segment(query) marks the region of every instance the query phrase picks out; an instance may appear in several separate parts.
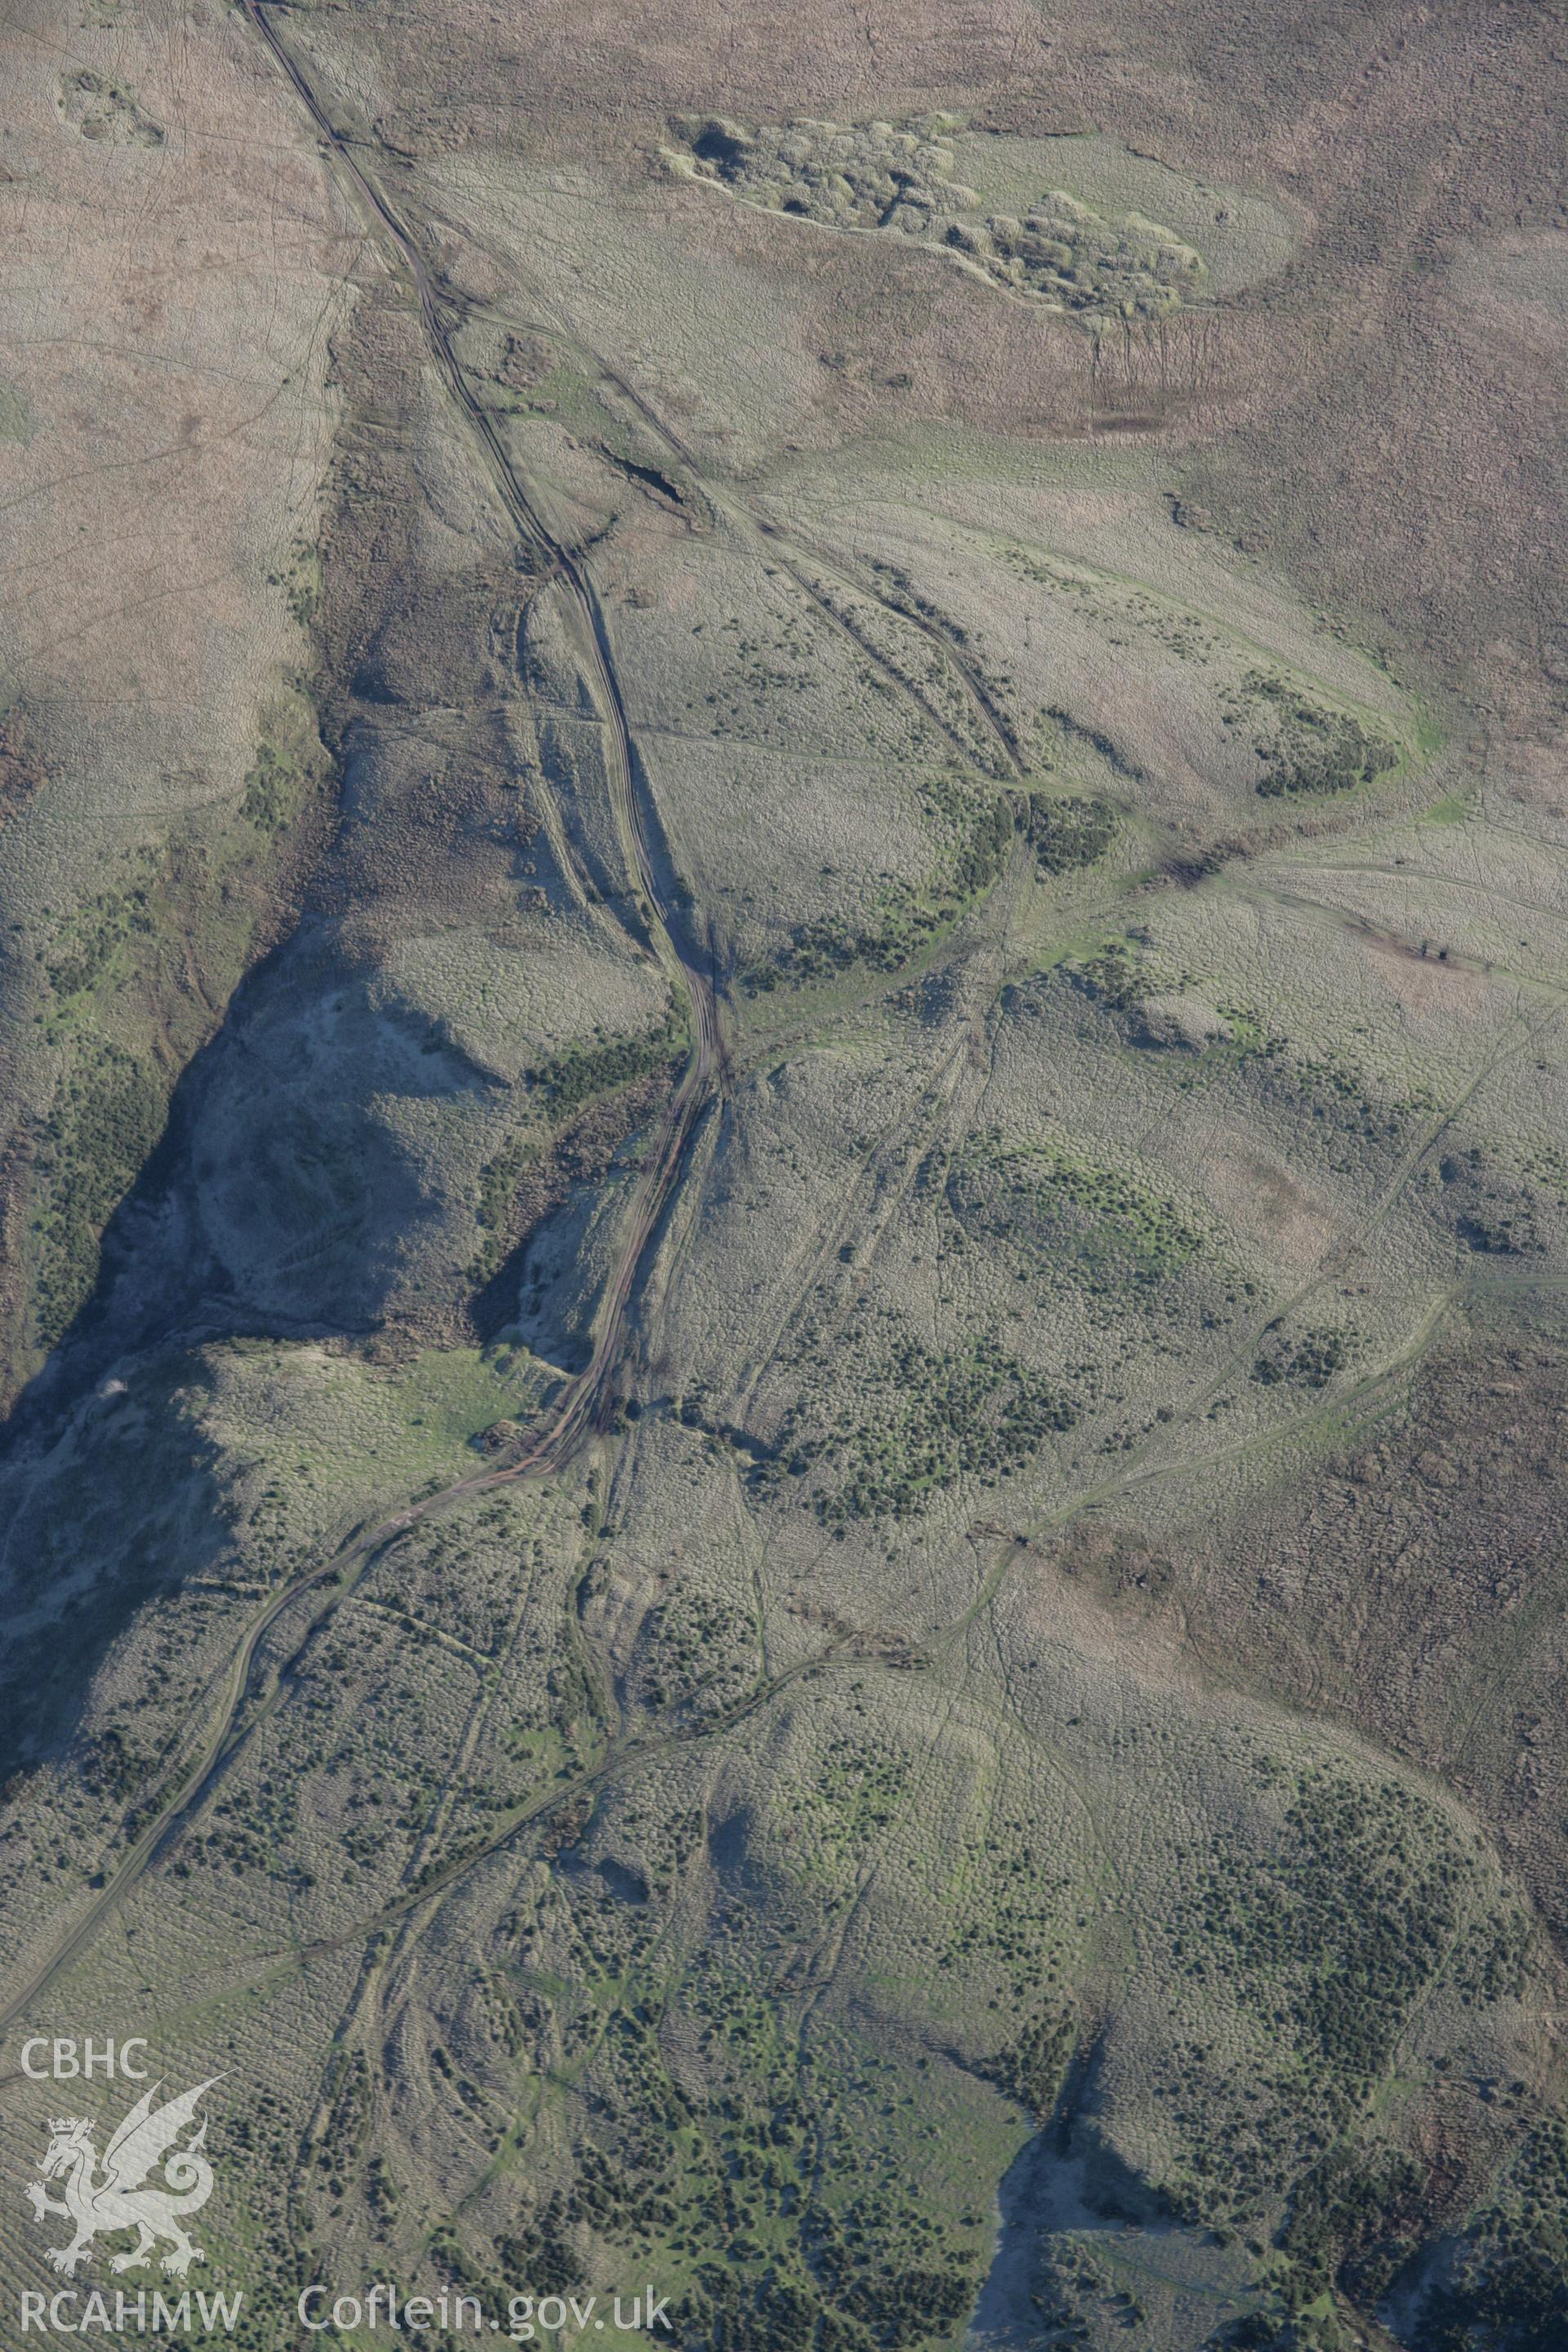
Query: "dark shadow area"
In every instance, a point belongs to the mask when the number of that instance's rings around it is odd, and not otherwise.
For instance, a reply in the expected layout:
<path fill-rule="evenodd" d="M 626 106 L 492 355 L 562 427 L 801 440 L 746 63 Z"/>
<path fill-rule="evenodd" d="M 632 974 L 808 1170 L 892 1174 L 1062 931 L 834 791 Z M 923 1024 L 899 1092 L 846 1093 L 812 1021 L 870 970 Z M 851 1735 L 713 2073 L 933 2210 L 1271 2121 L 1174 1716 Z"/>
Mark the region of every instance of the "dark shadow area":
<path fill-rule="evenodd" d="M 19 1447 L 44 1443 L 82 1402 L 114 1356 L 155 1344 L 193 1323 L 202 1301 L 219 1316 L 227 1301 L 216 1263 L 207 1253 L 205 1263 L 190 1245 L 175 1251 L 155 1238 L 167 1225 L 191 1160 L 194 1107 L 203 1093 L 207 1071 L 292 943 L 286 940 L 265 956 L 237 985 L 221 1027 L 183 1070 L 171 1097 L 162 1135 L 103 1231 L 95 1287 L 41 1369 L 20 1392 L 0 1426 L 0 1468 L 11 1465 Z M 142 1254 L 152 1237 L 156 1250 L 156 1281 L 142 1281 Z M 137 1310 L 137 1290 L 147 1292 Z"/>
<path fill-rule="evenodd" d="M 997 2189 L 998 2230 L 994 2253 L 971 2321 L 971 2342 L 986 2352 L 1015 2352 L 1067 2340 L 1084 2316 L 1074 2305 L 1070 2279 L 1077 2266 L 1071 2249 L 1102 2235 L 1111 2245 L 1160 2243 L 1170 2252 L 1151 2267 L 1171 2270 L 1175 2285 L 1184 2264 L 1175 2241 L 1199 2242 L 1173 2218 L 1168 2201 L 1128 2164 L 1112 2144 L 1099 2119 L 1094 2084 L 1100 2053 L 1097 2043 L 1073 2063 L 1051 2119 L 1019 2152 Z"/>
<path fill-rule="evenodd" d="M 468 1063 L 441 1027 L 406 1007 L 372 1004 L 366 975 L 348 969 L 329 931 L 299 931 L 262 960 L 237 988 L 223 1024 L 180 1075 L 159 1139 L 105 1228 L 94 1290 L 0 1428 L 0 1609 L 7 1633 L 0 1660 L 0 1779 L 70 1744 L 88 1687 L 133 1617 L 149 1601 L 219 1563 L 228 1546 L 219 1451 L 196 1432 L 204 1341 L 255 1338 L 298 1339 L 363 1336 L 375 1330 L 411 1231 L 441 1211 L 371 1107 L 374 1090 L 395 1083 L 404 1096 L 455 1094 L 496 1083 Z M 105 1764 L 106 1784 L 123 1795 L 135 1766 Z"/>
<path fill-rule="evenodd" d="M 222 1026 L 179 1076 L 160 1139 L 103 1231 L 96 1286 L 47 1362 L 19 1396 L 0 1435 L 0 1467 L 19 1444 L 42 1440 L 120 1360 L 171 1342 L 243 1335 L 298 1338 L 365 1334 L 376 1328 L 413 1227 L 439 1210 L 373 1105 L 377 1094 L 426 1098 L 489 1091 L 499 1082 L 468 1061 L 440 1024 L 410 1008 L 372 1005 L 368 976 L 344 964 L 329 932 L 305 931 L 272 951 L 237 988 Z"/>
<path fill-rule="evenodd" d="M 684 503 L 679 490 L 666 474 L 655 467 L 616 456 L 606 449 L 604 454 L 608 463 L 628 479 L 639 483 L 651 490 L 663 500 L 677 509 L 682 509 Z"/>
<path fill-rule="evenodd" d="M 110 1383 L 110 1393 L 81 1402 L 35 1464 L 15 1465 L 16 1494 L 5 1527 L 6 1646 L 0 1675 L 0 1791 L 16 1773 L 70 1746 L 89 1685 L 111 1649 L 143 1607 L 222 1561 L 229 1541 L 216 1449 L 174 1401 L 176 1389 L 188 1394 L 202 1374 L 185 1353 L 175 1353 L 137 1369 L 129 1381 Z M 132 1796 L 157 1759 L 141 1748 L 132 1729 L 121 1729 L 92 1742 L 80 1759 L 88 1790 L 120 1801 Z M 62 1516 L 61 1502 L 85 1504 L 84 1516 Z"/>

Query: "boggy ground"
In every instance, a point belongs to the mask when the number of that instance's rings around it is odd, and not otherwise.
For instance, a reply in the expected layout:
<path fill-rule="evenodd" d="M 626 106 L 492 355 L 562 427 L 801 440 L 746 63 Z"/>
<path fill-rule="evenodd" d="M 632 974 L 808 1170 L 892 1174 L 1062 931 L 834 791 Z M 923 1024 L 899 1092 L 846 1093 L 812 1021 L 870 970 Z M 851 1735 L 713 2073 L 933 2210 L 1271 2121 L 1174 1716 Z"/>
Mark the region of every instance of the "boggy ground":
<path fill-rule="evenodd" d="M 6 1514 L 5 2031 L 144 2032 L 172 2084 L 216 2074 L 207 2263 L 271 2345 L 310 2276 L 563 2294 L 655 2280 L 686 2346 L 903 2352 L 945 2343 L 1523 2352 L 1563 2335 L 1561 1443 L 1566 1255 L 1561 480 L 1552 441 L 1563 346 L 1562 22 L 1549 10 L 1016 10 L 603 11 L 181 10 L 36 11 L 0 196 L 47 319 L 0 389 L 0 447 L 22 533 L 4 659 Z M 879 213 L 904 126 L 939 117 L 956 211 L 1063 281 L 1052 297 Z M 811 169 L 801 210 L 671 167 L 717 121 Z M 1110 319 L 1070 276 L 1192 253 L 1168 315 Z M 58 2093 L 10 2074 L 0 2121 L 20 2182 Z M 0 2217 L 6 2277 L 42 2285 L 46 2239 L 20 2206 Z"/>

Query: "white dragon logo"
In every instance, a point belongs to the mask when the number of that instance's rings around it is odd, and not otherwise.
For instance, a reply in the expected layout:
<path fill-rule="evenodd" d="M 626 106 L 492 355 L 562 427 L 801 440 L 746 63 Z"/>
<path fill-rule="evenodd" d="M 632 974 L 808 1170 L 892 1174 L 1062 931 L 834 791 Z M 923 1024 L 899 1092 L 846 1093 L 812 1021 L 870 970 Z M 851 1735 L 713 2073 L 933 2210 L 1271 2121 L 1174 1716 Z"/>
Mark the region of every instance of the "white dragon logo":
<path fill-rule="evenodd" d="M 88 2117 L 54 2118 L 38 2179 L 24 2191 L 38 2221 L 52 2213 L 70 2220 L 76 2230 L 71 2244 L 47 2252 L 54 2270 L 68 2276 L 87 2256 L 96 2235 L 133 2229 L 140 2232 L 135 2246 L 111 2257 L 110 2268 L 117 2273 L 147 2265 L 161 2241 L 170 2245 L 161 2268 L 177 2277 L 205 2257 L 182 2227 L 182 2220 L 205 2204 L 214 2186 L 214 2172 L 205 2155 L 205 2118 L 184 2149 L 174 2145 L 194 2119 L 197 2102 L 219 2077 L 214 2077 L 154 2109 L 159 2084 L 145 2092 L 116 2128 L 100 2160 L 93 2142 L 94 2124 Z M 64 2178 L 63 2200 L 49 2196 L 44 2183 Z M 148 2185 L 148 2176 L 163 2158 L 163 2185 Z"/>

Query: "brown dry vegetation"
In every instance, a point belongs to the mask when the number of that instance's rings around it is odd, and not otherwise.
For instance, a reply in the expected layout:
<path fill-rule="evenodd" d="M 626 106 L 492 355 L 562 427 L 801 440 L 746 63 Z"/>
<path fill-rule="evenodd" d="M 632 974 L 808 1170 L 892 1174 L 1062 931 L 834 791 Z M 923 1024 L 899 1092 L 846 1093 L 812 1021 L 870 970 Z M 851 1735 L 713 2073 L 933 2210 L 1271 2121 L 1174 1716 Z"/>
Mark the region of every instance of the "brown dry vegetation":
<path fill-rule="evenodd" d="M 1332 1460 L 1307 1485 L 1292 1483 L 1247 1512 L 1245 1529 L 1176 1549 L 1198 1652 L 1223 1671 L 1240 1657 L 1305 1706 L 1332 1712 L 1460 1790 L 1479 1808 L 1526 1875 L 1558 1936 L 1568 1936 L 1568 1848 L 1562 1800 L 1568 1766 L 1557 1694 L 1564 1673 L 1563 1577 L 1568 1384 L 1560 1348 L 1541 1342 L 1443 1352 L 1424 1370 L 1406 1409 L 1382 1439 Z"/>
<path fill-rule="evenodd" d="M 1568 2141 L 1560 2017 L 1568 1955 L 1561 1286 L 1568 1273 L 1563 570 L 1564 18 L 1552 6 L 849 5 L 322 7 L 32 6 L 0 194 L 16 250 L 0 486 L 15 530 L 0 649 L 0 1046 L 5 1507 L 1 1996 L 12 2031 L 155 2031 L 162 2072 L 234 2085 L 213 2269 L 250 2287 L 263 2344 L 312 2273 L 541 2291 L 668 2279 L 689 2352 L 920 2352 L 962 2339 L 1196 2352 L 1543 2352 L 1561 2339 Z M 988 221 L 1076 186 L 1095 223 L 1161 222 L 1201 257 L 1170 318 L 1091 331 L 909 238 L 731 201 L 661 153 L 680 121 L 888 126 L 942 109 Z M 44 2240 L 8 2210 L 0 2270 L 37 2284 Z M 6 2165 L 37 2161 L 30 2091 L 0 2110 Z"/>

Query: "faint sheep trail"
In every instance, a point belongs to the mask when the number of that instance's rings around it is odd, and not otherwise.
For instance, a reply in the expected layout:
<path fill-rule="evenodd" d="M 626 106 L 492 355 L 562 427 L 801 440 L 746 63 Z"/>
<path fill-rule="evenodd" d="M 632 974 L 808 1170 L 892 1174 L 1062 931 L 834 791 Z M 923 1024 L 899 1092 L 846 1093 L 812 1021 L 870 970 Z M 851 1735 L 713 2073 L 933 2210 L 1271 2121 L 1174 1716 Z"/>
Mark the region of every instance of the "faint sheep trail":
<path fill-rule="evenodd" d="M 600 1309 L 595 1344 L 587 1367 L 566 1381 L 545 1424 L 492 1464 L 364 1530 L 273 1596 L 247 1628 L 228 1673 L 220 1715 L 184 1779 L 134 1841 L 105 1885 L 0 2013 L 0 2028 L 8 2028 L 89 1945 L 159 1855 L 168 1850 L 245 1747 L 265 1707 L 237 1730 L 261 1640 L 292 1602 L 321 1583 L 334 1586 L 274 1676 L 275 1691 L 295 1668 L 306 1644 L 386 1544 L 420 1521 L 490 1487 L 559 1469 L 588 1432 L 605 1421 L 632 1295 L 646 1251 L 677 1188 L 688 1144 L 723 1060 L 713 984 L 683 954 L 660 894 L 637 782 L 635 752 L 600 600 L 589 576 L 537 511 L 490 419 L 468 388 L 442 320 L 436 289 L 409 231 L 329 120 L 309 81 L 267 21 L 259 0 L 244 0 L 246 13 L 310 116 L 335 164 L 384 231 L 416 289 L 422 319 L 448 393 L 479 440 L 493 482 L 521 536 L 564 592 L 584 667 L 596 690 L 611 756 L 606 761 L 621 838 L 659 960 L 687 991 L 691 1007 L 692 1050 L 637 1189 L 617 1267 Z"/>
<path fill-rule="evenodd" d="M 589 576 L 573 552 L 553 534 L 531 499 L 489 415 L 474 395 L 452 348 L 436 288 L 413 236 L 384 194 L 331 121 L 306 75 L 268 23 L 261 0 L 244 0 L 247 14 L 310 116 L 338 169 L 384 231 L 413 285 L 428 338 L 451 397 L 480 444 L 492 479 L 523 541 L 541 557 L 565 593 L 581 655 L 596 690 L 613 757 L 607 762 L 618 825 L 661 962 L 683 983 L 692 1007 L 692 1051 L 635 1201 L 629 1232 L 601 1310 L 599 1333 L 589 1364 L 565 1385 L 546 1430 L 489 1472 L 445 1490 L 419 1511 L 501 1481 L 557 1468 L 605 1408 L 643 1254 L 676 1188 L 685 1150 L 722 1057 L 713 987 L 708 976 L 688 961 L 678 943 L 673 915 L 661 900 L 637 783 L 636 758 L 601 601 Z"/>

